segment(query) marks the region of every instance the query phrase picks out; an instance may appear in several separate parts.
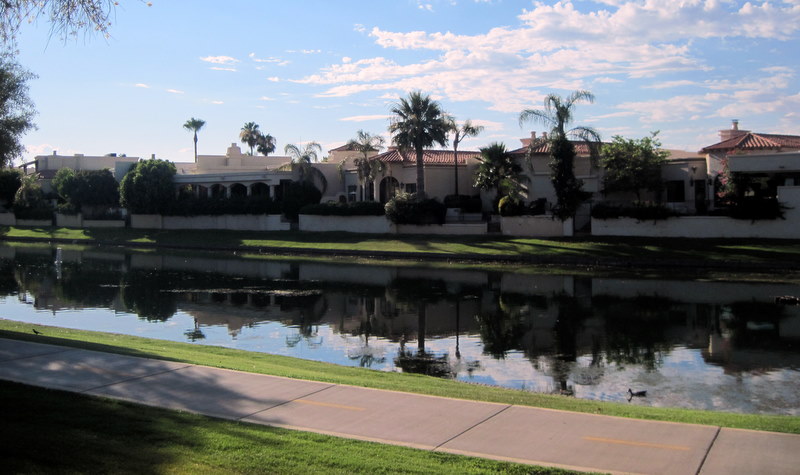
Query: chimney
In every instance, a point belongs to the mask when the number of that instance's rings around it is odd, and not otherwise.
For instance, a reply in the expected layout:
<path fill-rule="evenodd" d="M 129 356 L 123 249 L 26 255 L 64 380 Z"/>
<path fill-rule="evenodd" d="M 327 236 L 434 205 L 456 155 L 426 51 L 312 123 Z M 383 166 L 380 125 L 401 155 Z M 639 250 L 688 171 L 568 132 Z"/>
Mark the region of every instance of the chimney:
<path fill-rule="evenodd" d="M 739 119 L 732 119 L 731 128 L 728 130 L 719 130 L 720 141 L 725 141 L 748 133 L 751 131 L 745 130 L 739 130 Z"/>
<path fill-rule="evenodd" d="M 155 159 L 156 158 L 156 154 L 154 153 L 152 154 L 151 155 L 151 159 Z"/>
<path fill-rule="evenodd" d="M 536 140 L 536 132 L 532 130 L 530 136 L 531 142 L 535 142 Z"/>
<path fill-rule="evenodd" d="M 547 132 L 542 132 L 542 138 L 543 140 L 547 140 Z"/>

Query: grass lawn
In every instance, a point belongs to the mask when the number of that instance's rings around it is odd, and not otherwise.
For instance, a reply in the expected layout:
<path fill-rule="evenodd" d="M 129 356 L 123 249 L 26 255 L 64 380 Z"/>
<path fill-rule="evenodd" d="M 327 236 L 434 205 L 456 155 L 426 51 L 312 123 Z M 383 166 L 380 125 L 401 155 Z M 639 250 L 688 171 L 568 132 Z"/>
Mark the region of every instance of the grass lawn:
<path fill-rule="evenodd" d="M 3 429 L 0 433 L 0 455 L 5 473 L 308 473 L 342 474 L 359 473 L 471 474 L 492 473 L 527 474 L 566 474 L 571 472 L 426 451 L 230 421 L 99 398 L 0 381 L 0 403 L 4 408 Z"/>
<path fill-rule="evenodd" d="M 482 260 L 519 260 L 529 262 L 576 264 L 611 264 L 631 266 L 651 265 L 658 266 L 738 266 L 787 269 L 800 267 L 800 240 L 738 240 L 622 238 L 600 238 L 596 237 L 549 239 L 517 238 L 497 236 L 421 236 L 365 235 L 353 233 L 249 232 L 223 231 L 206 232 L 121 229 L 25 228 L 0 226 L 0 237 L 9 240 L 55 240 L 79 243 L 99 242 L 129 246 L 157 246 L 199 249 L 257 250 L 273 253 L 320 253 L 344 255 L 379 255 L 393 257 Z"/>
<path fill-rule="evenodd" d="M 644 419 L 680 422 L 800 434 L 800 417 L 725 413 L 720 412 L 646 407 L 634 405 L 595 401 L 472 384 L 414 374 L 384 372 L 311 361 L 282 356 L 216 347 L 173 342 L 122 335 L 40 326 L 7 320 L 0 320 L 0 338 L 10 338 L 69 346 L 141 357 L 148 357 L 286 377 L 455 398 L 513 404 Z M 36 328 L 42 335 L 34 335 L 31 328 Z"/>

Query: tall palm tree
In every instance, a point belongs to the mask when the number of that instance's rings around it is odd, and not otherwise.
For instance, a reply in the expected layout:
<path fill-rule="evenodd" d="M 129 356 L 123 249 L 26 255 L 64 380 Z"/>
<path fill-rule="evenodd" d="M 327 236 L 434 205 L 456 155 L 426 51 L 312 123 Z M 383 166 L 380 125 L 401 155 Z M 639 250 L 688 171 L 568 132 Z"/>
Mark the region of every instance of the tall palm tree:
<path fill-rule="evenodd" d="M 374 181 L 378 174 L 383 172 L 385 168 L 384 163 L 376 159 L 370 160 L 368 155 L 372 152 L 378 152 L 382 148 L 385 141 L 384 137 L 379 135 L 374 135 L 359 129 L 357 132 L 356 138 L 352 139 L 347 143 L 347 147 L 361 153 L 362 157 L 354 159 L 354 164 L 356 168 L 361 189 L 361 199 L 364 200 L 364 191 L 366 184 Z"/>
<path fill-rule="evenodd" d="M 565 99 L 553 93 L 546 96 L 544 102 L 544 109 L 526 109 L 521 112 L 519 118 L 520 125 L 528 121 L 538 122 L 552 129 L 549 138 L 551 179 L 557 200 L 553 213 L 563 221 L 574 216 L 587 195 L 582 189 L 583 182 L 575 177 L 573 165 L 576 154 L 570 137 L 583 141 L 589 148 L 592 164 L 595 163 L 599 154 L 600 136 L 597 131 L 589 127 L 566 128 L 572 123 L 575 103 L 582 101 L 594 103 L 594 96 L 590 91 L 576 90 Z"/>
<path fill-rule="evenodd" d="M 567 130 L 567 126 L 573 122 L 573 111 L 576 103 L 583 101 L 594 103 L 595 97 L 591 92 L 583 90 L 576 90 L 565 99 L 556 94 L 551 93 L 545 97 L 543 109 L 526 109 L 521 112 L 519 118 L 520 127 L 524 123 L 530 121 L 537 122 L 551 129 L 550 140 L 573 138 L 593 144 L 599 144 L 601 135 L 593 128 L 580 126 Z"/>
<path fill-rule="evenodd" d="M 292 170 L 297 170 L 301 181 L 314 183 L 315 180 L 320 183 L 323 196 L 327 188 L 327 180 L 324 175 L 319 169 L 315 168 L 312 164 L 318 161 L 318 157 L 322 150 L 320 144 L 312 141 L 306 144 L 303 149 L 293 144 L 287 144 L 284 149 L 285 153 L 293 159 L 290 163 L 279 168 L 284 170 L 288 168 Z"/>
<path fill-rule="evenodd" d="M 259 129 L 259 125 L 253 122 L 245 123 L 240 132 L 240 141 L 248 145 L 250 149 L 250 155 L 253 155 L 253 151 L 258 142 L 258 139 L 261 134 Z"/>
<path fill-rule="evenodd" d="M 197 161 L 197 140 L 198 142 L 197 132 L 201 130 L 206 123 L 204 120 L 198 119 L 192 117 L 183 124 L 183 129 L 189 130 L 193 132 L 194 150 L 194 158 L 195 164 Z"/>
<path fill-rule="evenodd" d="M 257 138 L 257 142 L 256 144 L 258 153 L 260 153 L 266 156 L 275 151 L 276 147 L 276 141 L 274 137 L 267 133 L 265 134 L 259 134 Z"/>
<path fill-rule="evenodd" d="M 425 198 L 425 185 L 423 155 L 424 149 L 437 143 L 443 146 L 447 145 L 448 117 L 442 110 L 438 102 L 431 99 L 429 95 L 423 95 L 421 91 L 412 91 L 407 98 L 401 98 L 399 102 L 392 107 L 391 111 L 394 115 L 389 126 L 389 131 L 392 135 L 392 142 L 402 150 L 414 150 L 416 155 L 417 193 L 420 198 Z"/>
<path fill-rule="evenodd" d="M 450 121 L 450 130 L 453 134 L 454 164 L 454 195 L 459 196 L 458 173 L 458 145 L 463 139 L 477 136 L 484 130 L 483 126 L 472 124 L 471 120 L 467 119 L 460 127 L 453 117 Z"/>

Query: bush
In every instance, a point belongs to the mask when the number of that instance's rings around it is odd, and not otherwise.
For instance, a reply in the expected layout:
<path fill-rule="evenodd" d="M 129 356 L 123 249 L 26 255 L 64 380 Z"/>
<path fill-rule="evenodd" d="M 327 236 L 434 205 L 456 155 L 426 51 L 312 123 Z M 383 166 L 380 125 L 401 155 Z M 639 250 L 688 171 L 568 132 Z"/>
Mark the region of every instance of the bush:
<path fill-rule="evenodd" d="M 132 213 L 157 214 L 163 213 L 175 199 L 174 177 L 176 170 L 175 165 L 165 160 L 153 159 L 138 161 L 125 175 L 120 184 L 120 203 Z"/>
<path fill-rule="evenodd" d="M 419 200 L 416 194 L 405 194 L 404 193 L 396 196 L 385 205 L 385 211 L 387 218 L 396 224 L 412 224 L 419 225 L 440 224 L 444 223 L 447 209 L 445 205 L 434 199 L 427 199 Z"/>
<path fill-rule="evenodd" d="M 498 204 L 498 210 L 500 215 L 506 217 L 519 216 L 525 213 L 526 207 L 520 202 L 508 196 L 503 196 L 500 200 Z"/>
<path fill-rule="evenodd" d="M 482 202 L 479 195 L 474 196 L 462 195 L 449 195 L 445 197 L 444 202 L 446 208 L 459 208 L 462 212 L 469 213 L 478 213 L 482 212 Z"/>
<path fill-rule="evenodd" d="M 308 182 L 291 182 L 284 191 L 282 202 L 282 210 L 285 217 L 293 221 L 297 221 L 300 209 L 307 205 L 319 203 L 322 197 L 322 193 L 312 184 Z"/>
<path fill-rule="evenodd" d="M 4 168 L 0 170 L 0 202 L 5 202 L 5 207 L 10 209 L 13 205 L 15 195 L 22 183 L 22 172 L 16 169 L 8 169 Z"/>
<path fill-rule="evenodd" d="M 41 187 L 36 181 L 35 176 L 29 176 L 22 180 L 22 183 L 15 195 L 13 208 L 16 217 L 20 219 L 52 219 L 53 215 L 53 209 L 44 197 Z"/>
<path fill-rule="evenodd" d="M 756 197 L 743 197 L 734 200 L 733 204 L 729 209 L 729 216 L 735 219 L 741 219 L 754 221 L 757 220 L 764 220 L 785 219 L 784 214 L 784 210 L 790 209 L 773 197 L 764 198 Z"/>
<path fill-rule="evenodd" d="M 385 209 L 384 205 L 378 202 L 368 201 L 361 201 L 359 202 L 343 203 L 331 202 L 307 205 L 300 210 L 300 214 L 327 216 L 381 216 L 385 215 Z"/>
<path fill-rule="evenodd" d="M 679 216 L 678 212 L 659 204 L 642 203 L 636 202 L 629 206 L 615 205 L 604 203 L 597 204 L 592 209 L 591 217 L 603 220 L 607 219 L 632 218 L 638 221 L 653 221 L 667 219 L 671 217 Z"/>
<path fill-rule="evenodd" d="M 238 197 L 226 198 L 200 198 L 192 196 L 184 196 L 171 203 L 164 211 L 164 215 L 177 216 L 221 215 L 225 214 L 236 215 L 250 214 L 254 215 L 277 214 L 281 212 L 280 204 L 265 196 Z"/>

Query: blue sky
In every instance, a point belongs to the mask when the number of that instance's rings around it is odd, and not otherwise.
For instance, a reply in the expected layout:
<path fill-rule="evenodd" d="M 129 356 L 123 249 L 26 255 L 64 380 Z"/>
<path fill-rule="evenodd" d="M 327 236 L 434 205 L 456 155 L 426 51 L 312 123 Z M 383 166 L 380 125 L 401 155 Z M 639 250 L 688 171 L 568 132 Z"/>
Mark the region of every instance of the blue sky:
<path fill-rule="evenodd" d="M 607 141 L 615 134 L 638 139 L 657 129 L 665 147 L 695 151 L 718 140 L 717 132 L 739 118 L 741 128 L 760 132 L 800 134 L 800 83 L 796 77 L 800 56 L 800 0 L 749 1 L 705 0 L 613 0 L 544 2 L 500 0 L 335 0 L 272 1 L 152 0 L 152 5 L 133 0 L 122 0 L 116 11 L 110 38 L 89 37 L 67 42 L 49 36 L 48 22 L 26 25 L 20 35 L 20 63 L 40 77 L 30 83 L 38 130 L 25 135 L 26 159 L 48 153 L 100 155 L 111 152 L 181 161 L 192 161 L 192 137 L 181 125 L 192 116 L 208 122 L 199 135 L 199 154 L 224 154 L 245 122 L 254 121 L 277 139 L 279 154 L 286 144 L 317 141 L 327 150 L 345 143 L 360 129 L 386 135 L 390 106 L 413 89 L 431 94 L 458 120 L 470 119 L 485 126 L 483 134 L 462 144 L 460 149 L 477 148 L 497 140 L 514 149 L 532 130 L 543 131 L 541 124 L 517 124 L 522 108 L 540 108 L 545 94 L 585 89 L 595 93 L 596 103 L 577 106 L 575 124 L 596 127 Z"/>

